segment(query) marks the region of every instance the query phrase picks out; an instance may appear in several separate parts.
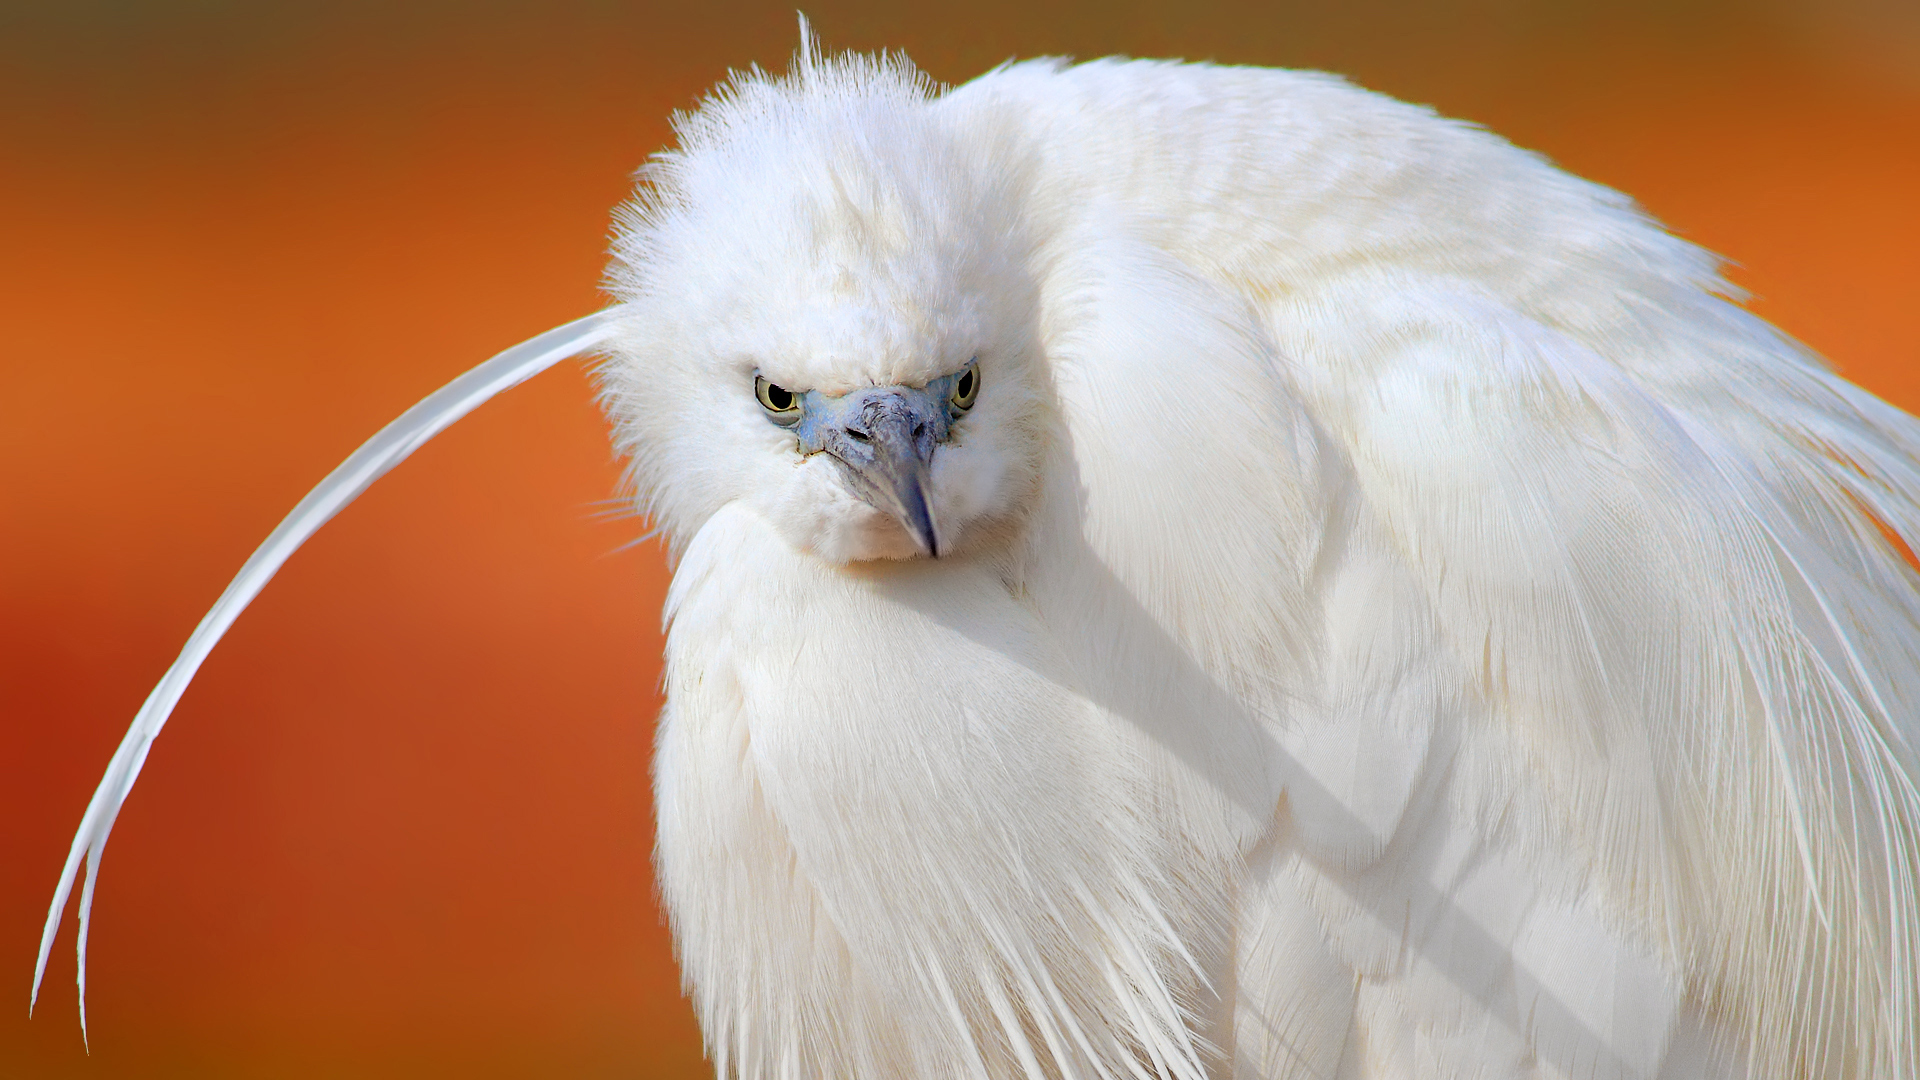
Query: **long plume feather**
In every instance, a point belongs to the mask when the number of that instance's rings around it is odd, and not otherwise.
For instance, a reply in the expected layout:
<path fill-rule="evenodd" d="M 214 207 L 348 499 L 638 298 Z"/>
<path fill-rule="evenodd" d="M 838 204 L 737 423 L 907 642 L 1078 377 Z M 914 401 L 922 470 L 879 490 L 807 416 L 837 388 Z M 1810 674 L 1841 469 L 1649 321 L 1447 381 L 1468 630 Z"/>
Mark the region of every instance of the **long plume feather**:
<path fill-rule="evenodd" d="M 82 1037 L 86 1030 L 86 951 L 92 901 L 100 858 L 118 815 L 143 766 L 152 745 L 199 668 L 236 619 L 297 549 L 377 480 L 441 432 L 485 402 L 567 358 L 591 351 L 610 336 L 613 315 L 602 311 L 548 331 L 504 351 L 468 371 L 413 406 L 360 447 L 301 500 L 251 556 L 192 633 L 176 660 L 147 698 L 115 752 L 76 832 L 43 928 L 30 1000 L 30 1013 L 45 974 L 51 948 L 83 859 L 86 870 L 80 905 L 77 944 L 77 980 Z"/>

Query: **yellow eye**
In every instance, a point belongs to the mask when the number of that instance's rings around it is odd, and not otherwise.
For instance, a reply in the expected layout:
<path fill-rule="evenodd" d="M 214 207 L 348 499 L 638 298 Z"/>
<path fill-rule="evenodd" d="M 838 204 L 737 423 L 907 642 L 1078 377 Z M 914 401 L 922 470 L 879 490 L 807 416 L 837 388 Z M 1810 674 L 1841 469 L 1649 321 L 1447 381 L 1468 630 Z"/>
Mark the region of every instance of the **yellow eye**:
<path fill-rule="evenodd" d="M 976 365 L 971 364 L 956 381 L 950 400 L 955 409 L 965 411 L 971 408 L 977 399 L 980 386 L 980 377 Z"/>
<path fill-rule="evenodd" d="M 791 423 L 797 420 L 800 412 L 798 396 L 788 389 L 772 383 L 762 377 L 755 376 L 755 394 L 762 407 L 780 423 Z"/>

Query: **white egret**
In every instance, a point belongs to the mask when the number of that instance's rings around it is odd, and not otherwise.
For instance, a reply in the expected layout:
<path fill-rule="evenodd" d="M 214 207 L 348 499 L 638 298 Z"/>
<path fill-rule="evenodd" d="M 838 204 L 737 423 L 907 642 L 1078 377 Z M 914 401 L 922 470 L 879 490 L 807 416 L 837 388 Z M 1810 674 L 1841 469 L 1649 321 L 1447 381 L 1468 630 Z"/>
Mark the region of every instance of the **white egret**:
<path fill-rule="evenodd" d="M 742 75 L 685 118 L 620 220 L 610 309 L 503 353 L 398 419 L 311 494 L 246 565 L 141 711 L 88 809 L 50 912 L 35 983 L 82 864 L 80 957 L 101 848 L 155 735 L 216 639 L 294 548 L 382 472 L 490 395 L 565 357 L 593 350 L 636 495 L 676 557 L 656 777 L 659 880 L 710 1054 L 723 1077 L 1920 1076 L 1920 809 L 1914 749 L 1920 664 L 1918 581 L 1889 535 L 1920 539 L 1920 428 L 1739 306 L 1711 255 L 1667 234 L 1624 199 L 1468 126 L 1313 73 L 1130 61 L 1018 63 L 943 92 L 899 59 L 820 58 L 806 44 L 789 76 Z"/>

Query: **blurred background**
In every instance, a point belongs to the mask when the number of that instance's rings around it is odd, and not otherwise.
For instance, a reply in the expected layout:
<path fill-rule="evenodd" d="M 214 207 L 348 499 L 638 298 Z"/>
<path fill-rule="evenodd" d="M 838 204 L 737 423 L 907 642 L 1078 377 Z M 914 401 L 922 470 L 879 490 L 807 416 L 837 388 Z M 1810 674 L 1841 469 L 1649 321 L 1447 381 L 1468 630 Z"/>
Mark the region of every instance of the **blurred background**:
<path fill-rule="evenodd" d="M 396 471 L 296 556 L 211 658 L 154 753 L 105 859 L 91 945 L 91 1057 L 76 1025 L 70 911 L 34 1018 L 26 999 L 44 906 L 90 791 L 138 704 L 244 557 L 313 482 L 401 409 L 497 349 L 596 308 L 610 210 L 680 110 L 733 67 L 783 67 L 797 39 L 791 3 L 134 1 L 0 2 L 0 842 L 0 1075 L 30 1077 L 701 1076 L 706 1071 L 651 888 L 648 768 L 666 564 L 638 521 L 609 512 L 618 475 L 582 368 L 569 364 L 486 407 Z M 1908 0 L 1791 4 L 1625 0 L 1211 4 L 979 2 L 948 7 L 836 1 L 806 5 L 829 48 L 903 48 L 933 77 L 954 83 L 1012 56 L 1128 54 L 1323 68 L 1487 126 L 1581 174 L 1627 191 L 1682 234 L 1728 256 L 1759 310 L 1896 404 L 1920 408 L 1920 11 Z"/>

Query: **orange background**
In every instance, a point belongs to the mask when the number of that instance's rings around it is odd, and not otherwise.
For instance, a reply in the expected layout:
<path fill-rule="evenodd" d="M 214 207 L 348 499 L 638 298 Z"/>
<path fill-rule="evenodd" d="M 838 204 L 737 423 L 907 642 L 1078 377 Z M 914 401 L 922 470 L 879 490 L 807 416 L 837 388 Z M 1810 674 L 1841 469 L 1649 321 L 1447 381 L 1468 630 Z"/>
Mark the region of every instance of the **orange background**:
<path fill-rule="evenodd" d="M 609 3 L 155 4 L 76 1 L 0 8 L 0 821 L 0 1005 L 0 1076 L 699 1076 L 705 1071 L 650 888 L 648 766 L 665 568 L 639 522 L 606 514 L 617 475 L 581 368 L 568 365 L 487 407 L 410 460 L 298 554 L 208 663 L 152 757 L 105 859 L 92 944 L 92 1057 L 81 1053 L 68 921 L 36 1017 L 24 1010 L 40 920 L 75 823 L 125 723 L 231 572 L 305 490 L 382 423 L 465 367 L 532 333 L 594 309 L 610 209 L 678 109 L 735 65 L 783 66 L 796 36 L 788 3 L 653 9 Z M 1894 0 L 1833 7 L 1498 0 L 1436 8 L 1383 0 L 1340 7 L 989 3 L 944 10 L 842 2 L 807 6 L 829 46 L 906 48 L 936 78 L 958 81 L 1012 55 L 1128 53 L 1332 68 L 1367 85 L 1473 119 L 1638 198 L 1682 233 L 1732 257 L 1762 311 L 1896 403 L 1920 408 L 1920 18 Z"/>

